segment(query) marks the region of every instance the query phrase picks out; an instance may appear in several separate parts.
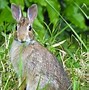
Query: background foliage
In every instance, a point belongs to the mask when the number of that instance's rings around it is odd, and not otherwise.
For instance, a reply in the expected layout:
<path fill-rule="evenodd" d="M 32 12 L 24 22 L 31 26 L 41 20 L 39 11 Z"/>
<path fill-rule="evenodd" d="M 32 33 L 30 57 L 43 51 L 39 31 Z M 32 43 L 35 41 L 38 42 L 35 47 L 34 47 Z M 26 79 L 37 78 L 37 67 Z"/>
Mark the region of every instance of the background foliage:
<path fill-rule="evenodd" d="M 38 5 L 38 15 L 35 21 L 33 26 L 35 35 L 35 39 L 37 40 L 43 45 L 47 48 L 54 54 L 55 54 L 59 61 L 60 60 L 62 62 L 65 69 L 68 73 L 69 77 L 71 78 L 73 90 L 89 90 L 89 69 L 88 71 L 89 65 L 89 21 L 89 1 L 87 0 L 0 0 L 0 90 L 7 90 L 16 89 L 17 84 L 18 86 L 18 81 L 16 73 L 14 71 L 9 59 L 9 52 L 13 38 L 13 33 L 15 30 L 16 23 L 12 16 L 10 6 L 11 8 L 11 3 L 16 3 L 14 4 L 20 5 L 23 11 L 23 15 L 26 16 L 26 12 L 28 7 L 35 3 Z"/>

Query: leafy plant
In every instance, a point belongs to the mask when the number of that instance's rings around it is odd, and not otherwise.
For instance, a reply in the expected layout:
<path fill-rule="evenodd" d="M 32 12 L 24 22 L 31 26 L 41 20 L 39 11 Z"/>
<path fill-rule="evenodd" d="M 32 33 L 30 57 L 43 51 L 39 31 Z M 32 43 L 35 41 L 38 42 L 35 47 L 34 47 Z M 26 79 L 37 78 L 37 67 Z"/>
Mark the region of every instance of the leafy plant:
<path fill-rule="evenodd" d="M 9 59 L 9 51 L 14 37 L 13 36 L 13 32 L 14 34 L 16 23 L 15 25 L 15 20 L 12 18 L 11 11 L 10 7 L 11 3 L 16 3 L 14 4 L 20 5 L 23 11 L 23 15 L 26 16 L 26 12 L 28 7 L 32 5 L 30 4 L 36 3 L 38 6 L 38 14 L 37 18 L 34 23 L 33 27 L 34 29 L 33 30 L 35 35 L 35 39 L 38 41 L 56 56 L 58 60 L 62 62 L 65 69 L 68 73 L 69 77 L 71 78 L 73 90 L 88 90 L 89 86 L 88 78 L 89 69 L 88 71 L 89 57 L 89 35 L 88 31 L 89 27 L 89 1 L 87 0 L 0 0 L 0 89 L 3 90 L 7 90 L 16 89 L 18 88 L 14 87 L 18 85 L 18 81 L 16 73 L 14 71 Z"/>

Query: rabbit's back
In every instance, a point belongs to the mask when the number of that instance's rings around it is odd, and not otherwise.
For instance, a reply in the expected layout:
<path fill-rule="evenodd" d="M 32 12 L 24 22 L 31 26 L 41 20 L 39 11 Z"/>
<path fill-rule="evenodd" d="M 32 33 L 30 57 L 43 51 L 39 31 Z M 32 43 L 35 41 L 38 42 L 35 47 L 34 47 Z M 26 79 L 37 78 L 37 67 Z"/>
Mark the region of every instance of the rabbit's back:
<path fill-rule="evenodd" d="M 23 75 L 26 74 L 27 74 L 27 77 L 29 81 L 28 81 L 30 85 L 37 87 L 37 85 L 40 79 L 40 87 L 44 87 L 47 83 L 51 83 L 51 85 L 57 89 L 54 90 L 67 90 L 68 86 L 69 88 L 70 83 L 66 74 L 62 66 L 56 59 L 47 49 L 42 46 L 37 42 L 36 42 L 32 44 L 26 45 L 21 45 L 23 44 L 19 45 L 21 44 L 17 42 L 19 41 L 14 41 L 13 45 L 12 43 L 12 49 L 13 47 L 15 48 L 11 50 L 12 57 L 11 58 L 12 63 L 13 63 L 16 70 L 16 71 L 20 72 L 18 71 L 19 69 L 18 62 L 20 62 L 20 58 L 21 56 L 22 60 L 21 59 L 23 67 L 22 68 Z M 14 51 L 14 56 L 13 54 Z"/>

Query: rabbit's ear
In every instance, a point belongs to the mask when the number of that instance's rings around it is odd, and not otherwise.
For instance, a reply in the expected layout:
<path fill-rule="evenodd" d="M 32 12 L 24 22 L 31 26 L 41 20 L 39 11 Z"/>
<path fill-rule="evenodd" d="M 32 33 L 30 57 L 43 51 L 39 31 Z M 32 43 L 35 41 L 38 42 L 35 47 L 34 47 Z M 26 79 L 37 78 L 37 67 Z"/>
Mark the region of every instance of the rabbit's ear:
<path fill-rule="evenodd" d="M 27 16 L 29 20 L 30 23 L 33 23 L 34 20 L 37 16 L 37 6 L 38 5 L 34 4 L 29 8 L 28 8 L 27 12 Z"/>
<path fill-rule="evenodd" d="M 19 22 L 22 16 L 21 10 L 20 7 L 15 5 L 16 4 L 11 4 L 12 15 L 14 19 L 18 22 Z"/>

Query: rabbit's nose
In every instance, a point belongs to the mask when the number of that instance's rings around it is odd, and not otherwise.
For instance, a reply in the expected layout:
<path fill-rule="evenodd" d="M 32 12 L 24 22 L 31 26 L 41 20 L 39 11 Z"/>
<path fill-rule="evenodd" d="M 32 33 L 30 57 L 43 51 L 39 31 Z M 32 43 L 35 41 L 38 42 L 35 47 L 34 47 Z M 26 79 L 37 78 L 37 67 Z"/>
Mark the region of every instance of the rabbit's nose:
<path fill-rule="evenodd" d="M 27 41 L 24 39 L 20 39 L 21 44 L 22 43 L 25 43 Z"/>
<path fill-rule="evenodd" d="M 21 34 L 17 37 L 19 42 L 24 43 L 26 40 L 26 38 L 24 34 Z"/>

